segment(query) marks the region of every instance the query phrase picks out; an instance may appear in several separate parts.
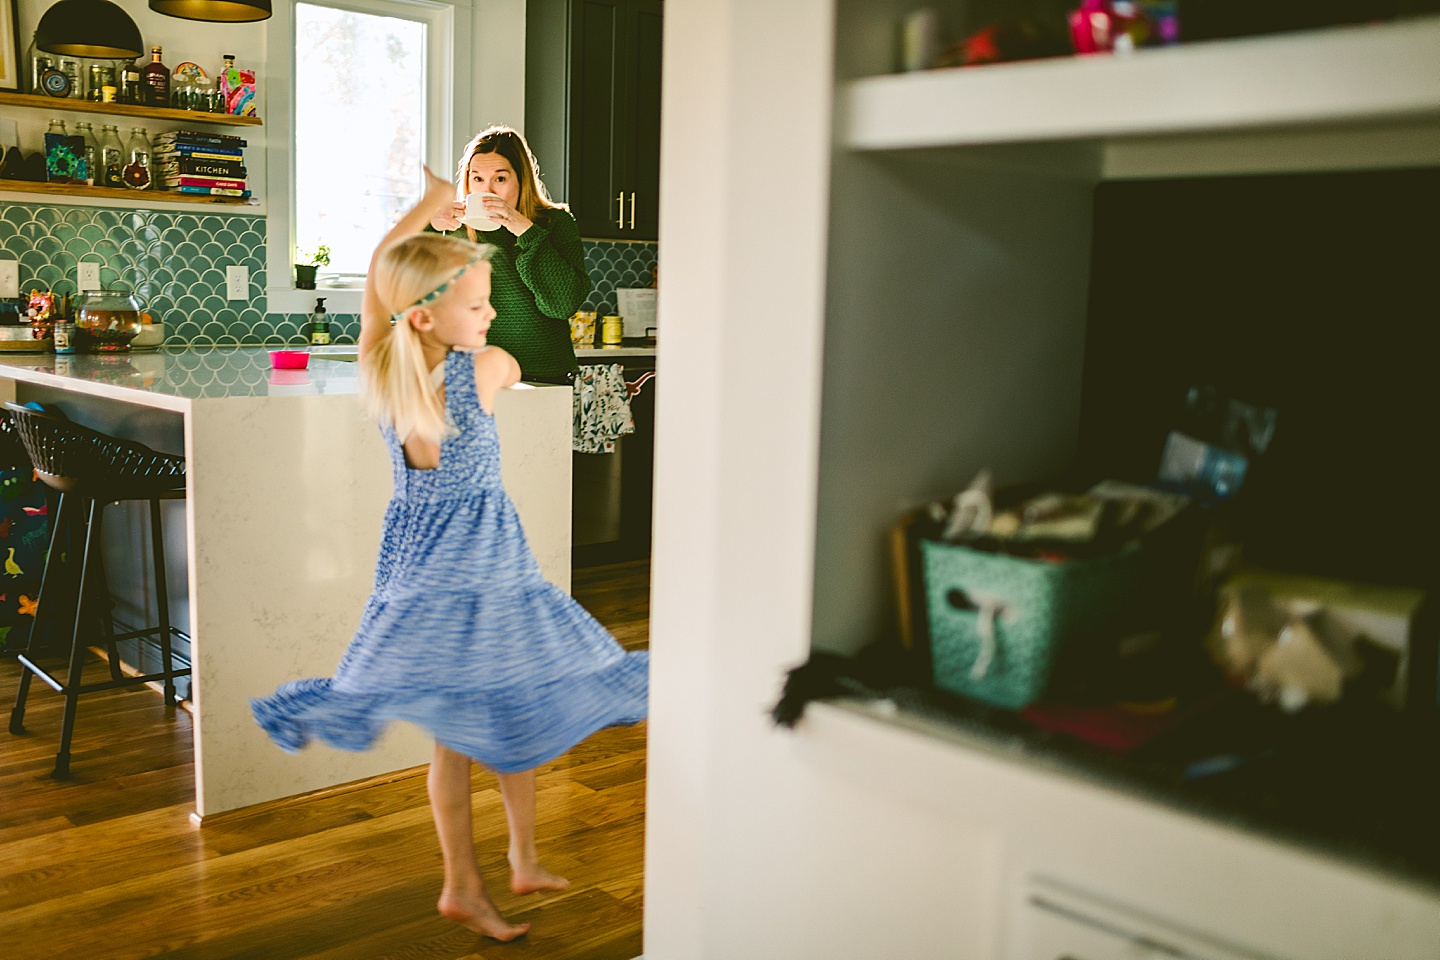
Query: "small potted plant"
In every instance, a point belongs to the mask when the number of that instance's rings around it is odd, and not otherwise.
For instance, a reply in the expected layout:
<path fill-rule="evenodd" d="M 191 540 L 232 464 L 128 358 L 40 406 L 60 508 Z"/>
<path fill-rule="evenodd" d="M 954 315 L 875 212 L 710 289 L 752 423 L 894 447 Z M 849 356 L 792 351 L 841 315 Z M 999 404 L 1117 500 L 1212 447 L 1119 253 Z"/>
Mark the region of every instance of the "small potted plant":
<path fill-rule="evenodd" d="M 311 250 L 302 248 L 297 250 L 295 269 L 295 285 L 297 289 L 316 289 L 316 273 L 319 266 L 328 266 L 330 262 L 330 250 L 328 245 L 321 243 Z"/>

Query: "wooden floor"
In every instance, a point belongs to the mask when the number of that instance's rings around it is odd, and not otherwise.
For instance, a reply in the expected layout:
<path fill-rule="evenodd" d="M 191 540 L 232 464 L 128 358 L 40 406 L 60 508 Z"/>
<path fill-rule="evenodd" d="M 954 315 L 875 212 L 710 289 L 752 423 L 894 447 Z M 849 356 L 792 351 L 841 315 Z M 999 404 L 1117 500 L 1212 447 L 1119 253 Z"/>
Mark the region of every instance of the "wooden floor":
<path fill-rule="evenodd" d="M 575 883 L 564 895 L 513 896 L 506 885 L 504 816 L 493 777 L 478 771 L 475 778 L 475 832 L 482 868 L 502 911 L 513 920 L 533 922 L 531 934 L 510 945 L 481 939 L 435 914 L 442 868 L 425 794 L 424 767 L 388 782 L 212 817 L 201 828 L 190 823 L 193 795 L 191 720 L 183 710 L 166 715 L 159 695 L 145 688 L 95 693 L 81 700 L 69 782 L 50 780 L 60 716 L 60 697 L 36 681 L 22 738 L 0 731 L 0 959 L 122 960 L 144 958 L 212 960 L 520 958 L 630 960 L 641 953 L 645 727 L 604 731 L 539 772 L 540 850 L 546 864 Z M 648 566 L 642 562 L 576 571 L 573 594 L 631 650 L 648 645 Z M 0 691 L 7 720 L 19 669 L 10 657 L 0 664 Z"/>

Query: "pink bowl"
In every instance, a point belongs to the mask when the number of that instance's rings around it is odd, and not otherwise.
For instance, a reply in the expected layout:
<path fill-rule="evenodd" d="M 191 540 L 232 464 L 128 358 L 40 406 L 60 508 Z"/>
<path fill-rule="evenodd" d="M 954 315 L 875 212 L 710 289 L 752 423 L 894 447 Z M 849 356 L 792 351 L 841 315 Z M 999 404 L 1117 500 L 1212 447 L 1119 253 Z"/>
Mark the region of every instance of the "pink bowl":
<path fill-rule="evenodd" d="M 289 350 L 276 350 L 270 352 L 273 368 L 293 370 L 306 369 L 308 365 L 309 354 L 303 351 Z"/>

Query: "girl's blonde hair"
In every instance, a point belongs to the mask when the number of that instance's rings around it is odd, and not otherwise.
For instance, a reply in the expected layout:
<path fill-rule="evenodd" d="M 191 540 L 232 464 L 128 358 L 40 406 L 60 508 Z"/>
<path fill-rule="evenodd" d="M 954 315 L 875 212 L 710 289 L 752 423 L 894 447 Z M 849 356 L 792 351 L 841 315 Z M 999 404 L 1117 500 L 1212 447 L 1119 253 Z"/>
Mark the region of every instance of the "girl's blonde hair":
<path fill-rule="evenodd" d="M 418 332 L 409 321 L 408 313 L 443 284 L 453 280 L 477 257 L 487 260 L 493 248 L 485 245 L 477 246 L 457 238 L 421 233 L 394 244 L 380 254 L 370 280 L 383 308 L 393 317 L 390 333 L 366 352 L 361 361 L 362 390 L 370 416 L 392 426 L 401 442 L 413 435 L 438 444 L 454 430 L 446 420 L 444 403 L 430 380 Z"/>
<path fill-rule="evenodd" d="M 507 125 L 494 125 L 478 133 L 463 149 L 458 167 L 458 180 L 462 196 L 469 194 L 469 169 L 471 161 L 476 154 L 497 153 L 509 162 L 519 181 L 519 196 L 516 208 L 527 219 L 539 223 L 550 211 L 568 209 L 566 205 L 552 200 L 539 176 L 538 165 L 523 136 L 517 131 Z M 471 238 L 475 239 L 473 228 L 467 228 Z"/>

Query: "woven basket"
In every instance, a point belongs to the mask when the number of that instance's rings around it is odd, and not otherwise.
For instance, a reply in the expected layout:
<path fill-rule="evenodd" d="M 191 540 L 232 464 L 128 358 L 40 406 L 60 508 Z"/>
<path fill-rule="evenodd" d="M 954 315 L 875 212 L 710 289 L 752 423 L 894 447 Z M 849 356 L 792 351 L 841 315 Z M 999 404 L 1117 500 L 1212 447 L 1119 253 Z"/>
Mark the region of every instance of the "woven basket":
<path fill-rule="evenodd" d="M 922 541 L 921 546 L 933 675 L 935 686 L 1010 709 L 1022 709 L 1040 698 L 1049 683 L 1055 662 L 1061 654 L 1088 640 L 1113 636 L 1133 621 L 1145 595 L 1151 559 L 1139 548 L 1111 556 L 1057 563 L 1014 557 L 946 543 Z"/>

